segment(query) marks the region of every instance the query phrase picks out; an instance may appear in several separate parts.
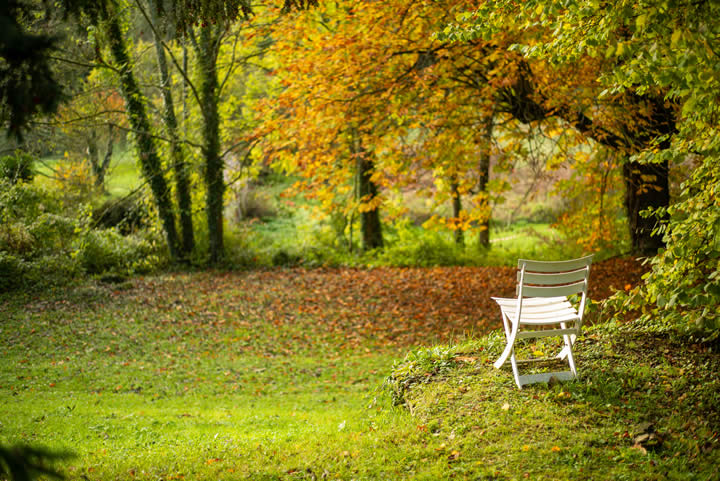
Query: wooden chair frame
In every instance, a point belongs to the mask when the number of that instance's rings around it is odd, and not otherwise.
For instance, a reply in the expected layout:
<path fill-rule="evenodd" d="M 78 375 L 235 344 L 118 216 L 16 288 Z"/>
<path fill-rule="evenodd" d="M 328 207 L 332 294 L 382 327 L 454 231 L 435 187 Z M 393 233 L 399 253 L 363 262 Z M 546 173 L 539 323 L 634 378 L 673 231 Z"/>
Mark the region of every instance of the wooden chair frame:
<path fill-rule="evenodd" d="M 509 357 L 517 386 L 521 389 L 525 385 L 540 382 L 547 382 L 553 377 L 559 380 L 570 380 L 578 377 L 572 347 L 580 333 L 587 296 L 588 281 L 592 256 L 563 261 L 542 261 L 519 259 L 518 270 L 517 298 L 492 298 L 500 305 L 507 342 L 505 349 L 493 366 L 499 369 Z M 547 337 L 549 336 L 562 336 L 564 340 L 564 348 L 554 358 L 563 360 L 567 359 L 570 370 L 526 375 L 519 374 L 514 348 L 515 341 L 519 339 Z M 581 294 L 579 306 L 575 308 L 566 297 L 574 294 Z M 539 329 L 547 326 L 552 329 Z M 534 327 L 534 330 L 522 328 Z"/>

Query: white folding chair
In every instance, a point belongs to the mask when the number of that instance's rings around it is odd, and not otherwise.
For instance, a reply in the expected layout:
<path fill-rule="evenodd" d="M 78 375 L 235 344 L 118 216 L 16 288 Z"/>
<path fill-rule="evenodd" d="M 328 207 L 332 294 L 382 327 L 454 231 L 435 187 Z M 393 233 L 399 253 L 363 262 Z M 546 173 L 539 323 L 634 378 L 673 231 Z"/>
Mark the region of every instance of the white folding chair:
<path fill-rule="evenodd" d="M 509 357 L 516 383 L 520 389 L 525 385 L 540 382 L 548 382 L 553 376 L 558 380 L 569 380 L 577 377 L 577 372 L 573 356 L 572 347 L 580 332 L 586 301 L 589 275 L 592 255 L 577 259 L 551 262 L 520 259 L 518 263 L 518 271 L 517 298 L 493 298 L 499 305 L 501 309 L 507 344 L 501 355 L 494 364 L 495 368 L 500 368 Z M 564 346 L 556 358 L 561 360 L 567 359 L 570 371 L 550 372 L 520 376 L 513 345 L 519 339 L 547 337 L 549 336 L 563 336 Z M 569 302 L 567 295 L 582 294 L 577 308 Z"/>

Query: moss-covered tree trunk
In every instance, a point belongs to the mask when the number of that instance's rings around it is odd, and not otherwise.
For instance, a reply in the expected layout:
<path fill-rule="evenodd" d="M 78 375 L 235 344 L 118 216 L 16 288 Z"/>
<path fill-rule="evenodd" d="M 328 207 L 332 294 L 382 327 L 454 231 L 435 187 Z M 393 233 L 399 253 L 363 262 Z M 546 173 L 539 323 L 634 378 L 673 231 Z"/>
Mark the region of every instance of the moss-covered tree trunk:
<path fill-rule="evenodd" d="M 181 233 L 181 254 L 185 259 L 194 251 L 194 232 L 192 220 L 192 205 L 189 173 L 182 146 L 179 140 L 178 125 L 171 87 L 171 83 L 165 51 L 158 33 L 158 21 L 155 7 L 150 9 L 156 29 L 153 29 L 158 68 L 161 80 L 161 89 L 163 100 L 163 119 L 168 135 L 170 143 L 170 154 L 175 184 L 175 195 L 178 208 Z"/>
<path fill-rule="evenodd" d="M 102 9 L 100 22 L 106 37 L 119 75 L 121 91 L 123 95 L 130 124 L 133 130 L 134 138 L 143 176 L 149 185 L 155 202 L 165 235 L 171 257 L 175 261 L 179 256 L 179 245 L 171 194 L 163 170 L 159 154 L 151 132 L 150 122 L 147 113 L 144 96 L 138 85 L 133 71 L 124 37 L 117 13 L 106 9 Z"/>
<path fill-rule="evenodd" d="M 480 204 L 480 208 L 488 212 L 487 214 L 479 224 L 478 245 L 480 249 L 486 249 L 490 247 L 490 208 L 488 186 L 490 171 L 490 156 L 494 118 L 490 115 L 485 121 L 484 129 L 482 133 L 482 148 L 480 152 L 478 166 L 478 175 L 477 190 L 482 194 Z"/>
<path fill-rule="evenodd" d="M 206 210 L 208 226 L 209 246 L 209 260 L 212 265 L 221 261 L 224 256 L 223 229 L 223 201 L 225 189 L 224 174 L 224 162 L 220 154 L 220 130 L 218 106 L 218 95 L 217 62 L 219 35 L 214 26 L 207 26 L 199 29 L 199 39 L 195 44 L 197 56 L 199 79 L 199 91 L 203 121 L 203 132 L 204 178 L 207 190 L 206 201 Z"/>

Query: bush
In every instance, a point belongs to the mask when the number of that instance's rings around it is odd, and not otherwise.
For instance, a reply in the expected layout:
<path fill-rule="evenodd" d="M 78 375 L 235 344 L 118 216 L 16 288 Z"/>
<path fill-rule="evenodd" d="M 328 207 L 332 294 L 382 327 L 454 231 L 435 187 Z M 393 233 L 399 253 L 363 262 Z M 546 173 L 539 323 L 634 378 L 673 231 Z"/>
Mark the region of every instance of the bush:
<path fill-rule="evenodd" d="M 130 196 L 119 199 L 109 199 L 93 210 L 93 220 L 95 225 L 106 229 L 113 228 L 117 228 L 120 233 L 127 235 L 149 226 L 149 213 L 147 209 L 137 196 Z"/>
<path fill-rule="evenodd" d="M 123 236 L 113 229 L 105 230 L 89 230 L 76 240 L 75 244 L 76 250 L 74 254 L 84 271 L 91 274 L 98 274 L 109 273 L 127 275 L 135 273 L 147 272 L 157 267 L 160 262 L 159 248 L 157 243 L 150 239 L 137 236 Z"/>
<path fill-rule="evenodd" d="M 89 202 L 98 192 L 95 182 L 91 167 L 87 161 L 83 161 L 73 160 L 67 157 L 60 160 L 55 166 L 54 170 L 55 182 L 55 190 L 62 194 L 63 199 L 70 203 L 76 204 Z"/>
<path fill-rule="evenodd" d="M 377 262 L 383 265 L 400 266 L 417 266 L 421 267 L 440 266 L 469 265 L 473 264 L 473 259 L 468 254 L 464 246 L 456 244 L 449 236 L 439 232 L 431 231 L 409 225 L 405 222 L 401 222 L 393 229 L 387 229 L 387 247 L 381 252 L 377 253 Z"/>
<path fill-rule="evenodd" d="M 62 285 L 84 273 L 97 274 L 128 275 L 140 272 L 147 272 L 158 267 L 161 261 L 164 244 L 150 233 L 123 236 L 115 229 L 93 229 L 88 207 L 71 210 L 64 208 L 58 193 L 47 191 L 31 184 L 12 184 L 8 181 L 0 179 L 0 291 L 20 288 Z"/>
<path fill-rule="evenodd" d="M 16 151 L 14 155 L 0 157 L 0 179 L 5 179 L 14 185 L 20 182 L 29 183 L 34 179 L 35 173 L 33 169 L 33 165 L 35 160 L 30 154 L 20 151 Z"/>
<path fill-rule="evenodd" d="M 0 250 L 0 292 L 5 292 L 17 287 L 18 285 L 18 279 L 20 279 L 22 275 L 22 262 L 18 258 L 7 252 Z"/>
<path fill-rule="evenodd" d="M 0 178 L 0 218 L 4 223 L 11 219 L 24 219 L 33 220 L 45 213 L 54 213 L 58 214 L 62 213 L 61 202 L 53 193 L 40 187 L 35 186 L 31 184 L 13 184 L 9 180 Z"/>

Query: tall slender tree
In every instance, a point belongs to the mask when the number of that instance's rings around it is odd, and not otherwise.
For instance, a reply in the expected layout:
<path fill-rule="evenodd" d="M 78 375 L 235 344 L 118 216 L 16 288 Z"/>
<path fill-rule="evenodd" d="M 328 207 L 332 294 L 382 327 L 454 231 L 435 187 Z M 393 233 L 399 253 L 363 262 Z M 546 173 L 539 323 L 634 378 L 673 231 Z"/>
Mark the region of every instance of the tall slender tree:
<path fill-rule="evenodd" d="M 189 170 L 181 141 L 167 57 L 162 36 L 163 32 L 168 32 L 167 20 L 160 18 L 151 0 L 149 11 L 157 61 L 161 84 L 160 89 L 162 93 L 163 103 L 162 117 L 170 145 L 170 155 L 175 184 L 175 193 L 181 232 L 181 255 L 186 258 L 193 252 L 195 246 L 192 216 L 192 202 Z"/>
<path fill-rule="evenodd" d="M 176 225 L 171 193 L 153 134 L 145 102 L 145 97 L 139 86 L 134 73 L 125 36 L 121 28 L 121 12 L 108 2 L 108 4 L 99 4 L 96 11 L 98 27 L 103 31 L 119 78 L 119 84 L 124 100 L 143 175 L 150 186 L 163 228 L 171 257 L 177 260 L 180 256 L 180 245 Z"/>

